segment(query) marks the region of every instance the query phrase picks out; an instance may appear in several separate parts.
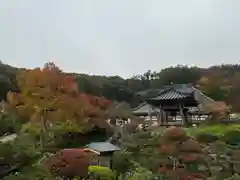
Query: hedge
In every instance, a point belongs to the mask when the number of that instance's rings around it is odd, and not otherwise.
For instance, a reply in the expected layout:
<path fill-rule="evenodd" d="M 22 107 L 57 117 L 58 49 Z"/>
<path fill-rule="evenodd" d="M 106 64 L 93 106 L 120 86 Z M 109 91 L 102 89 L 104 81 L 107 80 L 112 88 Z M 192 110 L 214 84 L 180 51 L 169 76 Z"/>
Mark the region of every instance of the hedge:
<path fill-rule="evenodd" d="M 116 180 L 116 175 L 110 168 L 101 166 L 89 166 L 88 170 L 89 172 L 89 179 L 91 179 L 96 180 L 94 179 L 101 180 Z"/>

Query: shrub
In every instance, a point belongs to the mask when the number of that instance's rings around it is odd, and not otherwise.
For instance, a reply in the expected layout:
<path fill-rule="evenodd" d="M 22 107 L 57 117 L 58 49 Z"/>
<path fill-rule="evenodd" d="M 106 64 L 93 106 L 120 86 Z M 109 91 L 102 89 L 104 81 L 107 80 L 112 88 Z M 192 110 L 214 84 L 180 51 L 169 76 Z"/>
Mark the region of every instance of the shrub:
<path fill-rule="evenodd" d="M 15 116 L 10 114 L 6 114 L 0 113 L 0 125 L 1 123 L 0 130 L 0 136 L 3 136 L 5 134 L 10 134 L 19 132 L 19 131 L 21 127 L 21 122 L 19 118 L 15 117 Z"/>
<path fill-rule="evenodd" d="M 151 180 L 153 179 L 153 175 L 152 172 L 145 168 L 140 165 L 139 163 L 135 162 L 133 164 L 133 170 L 126 176 L 125 176 L 124 180 L 133 180 L 146 179 Z"/>
<path fill-rule="evenodd" d="M 198 133 L 196 136 L 196 140 L 201 143 L 210 143 L 214 142 L 218 140 L 218 137 L 217 136 L 207 132 L 201 132 L 203 133 Z"/>
<path fill-rule="evenodd" d="M 49 170 L 56 176 L 58 176 L 68 178 L 72 178 L 76 176 L 79 177 L 86 177 L 88 172 L 89 161 L 87 153 L 82 149 L 64 149 L 60 151 L 59 151 L 45 162 L 44 163 Z"/>
<path fill-rule="evenodd" d="M 240 180 L 240 176 L 237 174 L 234 175 L 224 180 Z"/>
<path fill-rule="evenodd" d="M 202 146 L 200 143 L 189 137 L 188 137 L 184 131 L 184 129 L 174 127 L 166 129 L 163 135 L 163 140 L 160 144 L 159 148 L 161 156 L 160 157 L 161 161 L 159 163 L 160 167 L 158 171 L 163 174 L 170 179 L 176 179 L 177 176 L 180 179 L 184 179 L 187 174 L 191 178 L 189 179 L 193 179 L 197 176 L 206 177 L 209 175 L 209 169 L 206 164 L 206 155 Z M 200 167 L 206 169 L 203 171 L 200 170 Z"/>
<path fill-rule="evenodd" d="M 90 178 L 88 179 L 92 179 L 107 180 L 115 180 L 116 178 L 116 174 L 110 169 L 106 167 L 100 166 L 89 166 L 89 168 L 88 169 Z"/>
<path fill-rule="evenodd" d="M 3 178 L 6 180 L 31 180 L 35 179 L 42 180 L 46 179 L 49 180 L 54 180 L 54 179 L 49 171 L 40 166 L 36 165 L 29 167 L 25 169 L 21 172 L 15 173 L 16 174 L 11 174 Z"/>
<path fill-rule="evenodd" d="M 240 131 L 238 130 L 231 130 L 227 131 L 221 138 L 221 140 L 222 140 L 227 143 L 231 145 L 239 145 L 240 143 Z"/>
<path fill-rule="evenodd" d="M 187 133 L 186 132 L 183 128 L 175 127 L 171 127 L 166 129 L 165 130 L 163 133 L 163 137 L 166 139 L 177 140 L 175 139 L 180 140 L 185 139 L 187 137 Z"/>
<path fill-rule="evenodd" d="M 177 147 L 179 149 L 184 152 L 193 152 L 200 153 L 202 152 L 202 148 L 200 144 L 196 141 L 191 139 L 189 139 L 181 143 L 181 145 Z"/>
<path fill-rule="evenodd" d="M 123 174 L 129 171 L 131 168 L 133 164 L 132 165 L 130 153 L 125 152 L 121 151 L 119 152 L 114 153 L 113 158 L 113 162 L 112 166 L 114 167 L 112 167 L 116 172 L 118 174 Z"/>

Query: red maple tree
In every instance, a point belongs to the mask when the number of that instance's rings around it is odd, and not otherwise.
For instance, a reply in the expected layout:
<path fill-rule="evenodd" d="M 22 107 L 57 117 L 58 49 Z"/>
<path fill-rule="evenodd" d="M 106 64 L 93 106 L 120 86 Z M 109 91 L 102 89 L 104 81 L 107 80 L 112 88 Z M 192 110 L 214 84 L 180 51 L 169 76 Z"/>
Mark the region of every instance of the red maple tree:
<path fill-rule="evenodd" d="M 67 178 L 74 178 L 75 176 L 80 177 L 86 177 L 88 173 L 89 159 L 89 155 L 83 150 L 85 149 L 63 149 L 59 151 L 54 155 L 44 162 L 43 161 L 43 165 L 47 167 L 55 176 Z"/>

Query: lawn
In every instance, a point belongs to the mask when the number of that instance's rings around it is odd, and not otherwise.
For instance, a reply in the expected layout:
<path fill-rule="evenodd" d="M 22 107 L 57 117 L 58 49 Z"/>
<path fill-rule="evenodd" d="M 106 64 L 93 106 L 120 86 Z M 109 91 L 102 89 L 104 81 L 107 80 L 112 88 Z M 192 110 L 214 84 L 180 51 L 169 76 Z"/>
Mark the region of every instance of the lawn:
<path fill-rule="evenodd" d="M 210 133 L 217 136 L 221 136 L 225 134 L 227 132 L 234 130 L 240 131 L 240 124 L 230 124 L 226 125 L 222 124 L 219 124 L 215 125 L 205 125 L 197 127 L 188 128 L 187 131 L 190 136 L 195 136 L 196 134 L 203 133 Z"/>

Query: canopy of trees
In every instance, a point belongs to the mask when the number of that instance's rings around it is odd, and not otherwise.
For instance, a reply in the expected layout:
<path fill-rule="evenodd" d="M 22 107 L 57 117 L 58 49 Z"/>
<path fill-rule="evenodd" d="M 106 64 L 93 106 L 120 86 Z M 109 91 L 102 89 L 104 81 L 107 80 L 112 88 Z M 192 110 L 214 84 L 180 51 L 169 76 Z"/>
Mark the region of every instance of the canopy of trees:
<path fill-rule="evenodd" d="M 230 65 L 226 64 L 224 65 L 214 66 L 207 68 L 191 67 L 178 65 L 178 66 L 166 68 L 161 70 L 153 71 L 148 71 L 144 74 L 135 76 L 131 78 L 125 79 L 118 76 L 113 76 L 109 77 L 103 76 L 92 76 L 84 74 L 70 73 L 69 76 L 74 77 L 79 91 L 98 96 L 102 96 L 108 99 L 118 101 L 124 101 L 129 103 L 133 106 L 138 105 L 139 101 L 135 96 L 137 92 L 149 89 L 156 89 L 160 88 L 164 85 L 167 85 L 171 83 L 189 83 L 197 86 L 205 93 L 212 98 L 218 101 L 225 101 L 226 103 L 231 105 L 234 111 L 240 111 L 240 100 L 238 94 L 240 87 L 239 79 L 240 75 L 240 65 L 236 64 Z M 19 69 L 4 64 L 0 64 L 0 81 L 1 87 L 0 96 L 3 100 L 6 96 L 6 93 L 10 90 L 16 91 L 16 81 L 15 76 L 19 70 Z M 37 70 L 35 72 L 37 75 Z"/>

